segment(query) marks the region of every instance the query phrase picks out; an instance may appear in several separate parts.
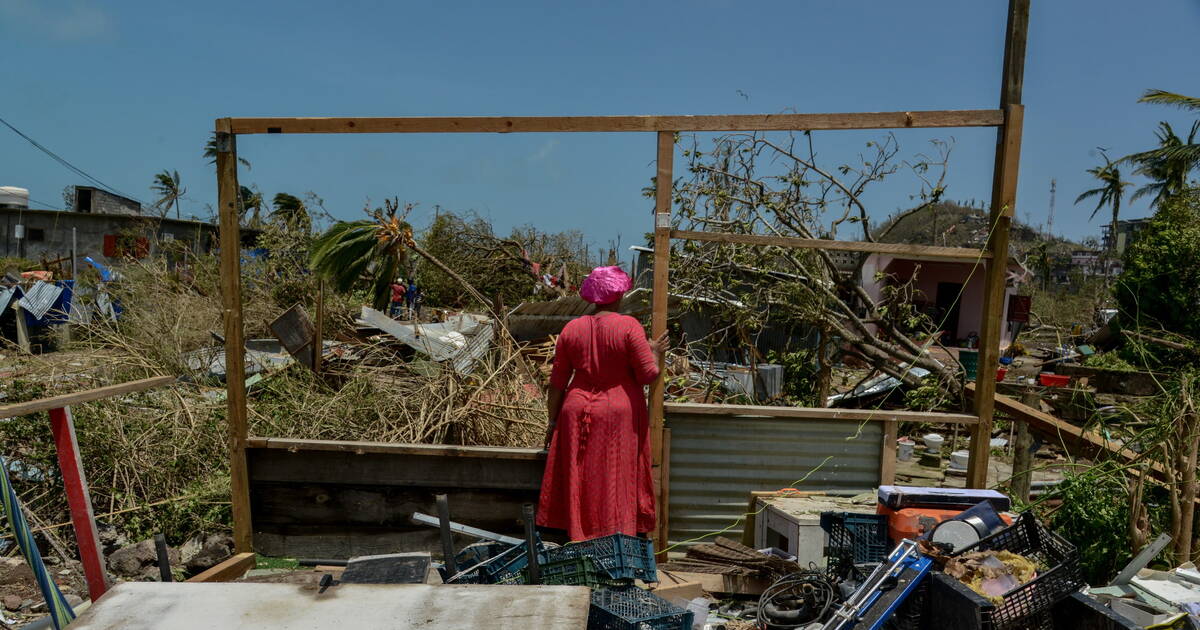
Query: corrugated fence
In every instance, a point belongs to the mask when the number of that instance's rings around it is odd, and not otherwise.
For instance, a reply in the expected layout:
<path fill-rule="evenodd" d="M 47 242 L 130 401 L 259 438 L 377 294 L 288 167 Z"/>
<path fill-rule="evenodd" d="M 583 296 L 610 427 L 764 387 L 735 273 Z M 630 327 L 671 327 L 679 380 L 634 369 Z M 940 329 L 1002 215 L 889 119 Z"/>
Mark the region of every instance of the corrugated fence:
<path fill-rule="evenodd" d="M 669 541 L 672 545 L 731 527 L 746 510 L 751 490 L 775 490 L 788 487 L 848 494 L 872 491 L 879 484 L 882 426 L 879 422 L 830 421 L 768 417 L 672 413 L 668 410 L 665 422 L 670 431 Z M 740 537 L 742 524 L 738 523 L 724 535 Z"/>

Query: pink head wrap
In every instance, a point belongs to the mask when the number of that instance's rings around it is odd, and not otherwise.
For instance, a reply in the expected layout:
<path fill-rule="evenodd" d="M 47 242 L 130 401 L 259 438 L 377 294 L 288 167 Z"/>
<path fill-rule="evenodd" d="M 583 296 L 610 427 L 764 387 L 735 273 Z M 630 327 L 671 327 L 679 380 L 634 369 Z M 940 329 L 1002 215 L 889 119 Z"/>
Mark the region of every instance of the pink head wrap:
<path fill-rule="evenodd" d="M 580 289 L 580 297 L 588 302 L 601 305 L 615 302 L 632 287 L 632 279 L 618 266 L 596 267 L 584 280 Z"/>

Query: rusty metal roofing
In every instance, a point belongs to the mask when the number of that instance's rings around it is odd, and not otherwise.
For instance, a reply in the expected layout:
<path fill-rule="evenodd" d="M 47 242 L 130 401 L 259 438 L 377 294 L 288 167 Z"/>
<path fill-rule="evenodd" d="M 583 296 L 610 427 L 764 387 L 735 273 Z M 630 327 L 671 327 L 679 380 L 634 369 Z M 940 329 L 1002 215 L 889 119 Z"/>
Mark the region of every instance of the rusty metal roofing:
<path fill-rule="evenodd" d="M 749 416 L 668 413 L 665 424 L 670 430 L 669 542 L 674 546 L 728 528 L 732 532 L 740 532 L 744 523 L 738 521 L 747 509 L 749 492 L 753 490 L 771 491 L 791 487 L 848 495 L 871 491 L 879 484 L 882 425 L 876 422 L 863 423 Z"/>

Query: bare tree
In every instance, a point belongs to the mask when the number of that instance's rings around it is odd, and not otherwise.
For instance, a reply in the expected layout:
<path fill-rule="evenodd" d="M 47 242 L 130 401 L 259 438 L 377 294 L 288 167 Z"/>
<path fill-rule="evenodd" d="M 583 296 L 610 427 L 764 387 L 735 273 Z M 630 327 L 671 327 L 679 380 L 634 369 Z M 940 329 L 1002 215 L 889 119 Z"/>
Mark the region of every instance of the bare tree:
<path fill-rule="evenodd" d="M 695 139 L 683 153 L 689 164 L 689 176 L 675 183 L 674 202 L 681 210 L 674 215 L 676 229 L 807 238 L 835 239 L 849 229 L 853 239 L 871 242 L 882 240 L 906 216 L 926 209 L 942 200 L 951 144 L 933 141 L 935 156 L 918 155 L 914 163 L 898 159 L 899 147 L 892 134 L 868 143 L 854 163 L 830 167 L 820 164 L 810 132 L 782 137 L 757 134 L 734 134 L 718 137 L 707 151 Z M 956 367 L 943 365 L 928 354 L 929 345 L 936 343 L 935 325 L 912 306 L 913 284 L 890 280 L 882 300 L 874 300 L 859 282 L 867 256 L 837 257 L 825 250 L 690 241 L 672 251 L 672 290 L 703 300 L 707 308 L 717 308 L 729 325 L 715 333 L 735 342 L 747 344 L 771 322 L 801 322 L 840 339 L 850 354 L 912 386 L 923 382 L 909 368 L 915 366 L 929 370 L 945 395 L 960 400 L 963 391 Z M 919 190 L 911 208 L 895 216 L 883 227 L 874 228 L 865 195 L 869 187 L 903 171 L 915 177 Z"/>

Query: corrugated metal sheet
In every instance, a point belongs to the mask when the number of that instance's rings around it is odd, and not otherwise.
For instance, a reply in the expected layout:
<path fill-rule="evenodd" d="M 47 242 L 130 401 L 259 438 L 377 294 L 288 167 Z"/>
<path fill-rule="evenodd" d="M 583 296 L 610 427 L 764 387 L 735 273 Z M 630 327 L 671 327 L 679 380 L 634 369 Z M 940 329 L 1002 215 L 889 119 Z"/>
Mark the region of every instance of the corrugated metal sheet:
<path fill-rule="evenodd" d="M 871 491 L 879 484 L 882 425 L 876 422 L 864 423 L 723 415 L 693 415 L 668 413 L 666 419 L 670 434 L 669 542 L 674 544 L 716 532 L 732 525 L 746 511 L 749 491 L 790 487 L 847 494 Z M 740 533 L 742 524 L 738 523 L 730 532 Z"/>
<path fill-rule="evenodd" d="M 19 291 L 19 286 L 15 284 L 7 288 L 0 289 L 0 316 L 6 313 L 13 298 L 17 296 Z"/>
<path fill-rule="evenodd" d="M 39 320 L 43 319 L 53 306 L 64 291 L 64 287 L 38 280 L 32 287 L 25 292 L 25 296 L 20 299 L 21 307 L 31 314 L 34 319 Z"/>

